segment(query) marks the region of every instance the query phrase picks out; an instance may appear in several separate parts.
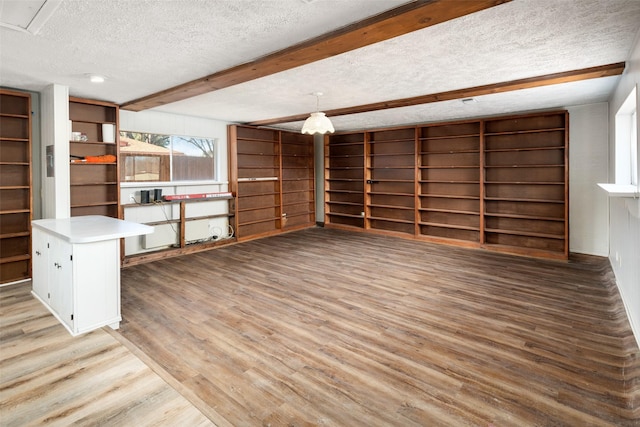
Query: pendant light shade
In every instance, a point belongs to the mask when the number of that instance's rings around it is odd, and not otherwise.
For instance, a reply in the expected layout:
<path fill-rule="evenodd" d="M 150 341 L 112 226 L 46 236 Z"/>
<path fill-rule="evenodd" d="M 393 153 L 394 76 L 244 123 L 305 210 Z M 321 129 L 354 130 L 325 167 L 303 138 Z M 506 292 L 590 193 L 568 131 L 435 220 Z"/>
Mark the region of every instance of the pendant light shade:
<path fill-rule="evenodd" d="M 302 130 L 302 134 L 313 134 L 317 133 L 319 134 L 332 133 L 335 131 L 334 127 L 329 119 L 324 112 L 319 112 L 319 98 L 322 94 L 321 92 L 312 93 L 317 97 L 317 107 L 316 112 L 311 113 L 304 123 Z"/>
<path fill-rule="evenodd" d="M 333 133 L 335 130 L 331 122 L 324 112 L 314 112 L 305 120 L 302 130 L 302 134 L 313 134 L 315 133 L 324 134 L 328 132 Z"/>

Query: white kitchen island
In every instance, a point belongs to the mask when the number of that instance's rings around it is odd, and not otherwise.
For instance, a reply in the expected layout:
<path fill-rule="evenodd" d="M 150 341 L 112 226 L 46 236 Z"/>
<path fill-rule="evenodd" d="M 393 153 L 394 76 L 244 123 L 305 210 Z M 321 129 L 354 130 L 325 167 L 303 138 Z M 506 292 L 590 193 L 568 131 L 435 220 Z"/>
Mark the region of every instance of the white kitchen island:
<path fill-rule="evenodd" d="M 129 237 L 152 233 L 154 227 L 103 216 L 81 216 L 63 219 L 46 219 L 32 221 L 32 294 L 46 306 L 51 312 L 68 330 L 74 336 L 108 325 L 114 329 L 118 328 L 121 320 L 120 299 L 120 238 Z"/>

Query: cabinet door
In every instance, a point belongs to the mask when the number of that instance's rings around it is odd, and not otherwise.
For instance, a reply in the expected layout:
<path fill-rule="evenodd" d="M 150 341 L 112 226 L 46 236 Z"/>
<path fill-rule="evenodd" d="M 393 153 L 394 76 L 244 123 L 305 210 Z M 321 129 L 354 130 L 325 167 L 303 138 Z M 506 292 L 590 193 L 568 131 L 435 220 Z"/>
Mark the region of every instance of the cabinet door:
<path fill-rule="evenodd" d="M 49 278 L 49 251 L 47 234 L 34 227 L 32 233 L 32 286 L 33 292 L 45 302 L 49 302 L 49 286 L 48 282 Z"/>
<path fill-rule="evenodd" d="M 73 312 L 73 273 L 71 257 L 72 255 L 72 245 L 60 239 L 54 238 L 50 244 L 50 260 L 49 264 L 50 272 L 50 304 L 52 309 L 58 314 L 59 318 L 63 321 L 73 330 L 73 322 L 72 318 Z"/>

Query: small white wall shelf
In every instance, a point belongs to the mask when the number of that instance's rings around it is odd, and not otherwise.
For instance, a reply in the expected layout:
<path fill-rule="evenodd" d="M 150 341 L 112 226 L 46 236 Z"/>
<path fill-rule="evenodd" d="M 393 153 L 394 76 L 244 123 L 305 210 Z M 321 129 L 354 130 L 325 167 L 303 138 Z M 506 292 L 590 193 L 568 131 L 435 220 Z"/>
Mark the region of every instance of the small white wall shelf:
<path fill-rule="evenodd" d="M 610 184 L 608 183 L 599 183 L 597 185 L 608 193 L 609 197 L 623 197 L 636 198 L 640 197 L 640 191 L 637 186 L 633 185 Z"/>

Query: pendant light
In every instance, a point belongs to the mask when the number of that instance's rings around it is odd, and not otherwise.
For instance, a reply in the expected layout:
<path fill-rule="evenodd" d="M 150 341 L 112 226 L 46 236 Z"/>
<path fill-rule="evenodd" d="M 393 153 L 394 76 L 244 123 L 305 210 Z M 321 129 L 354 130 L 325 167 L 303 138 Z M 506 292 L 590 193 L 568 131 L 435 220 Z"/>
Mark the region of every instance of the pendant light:
<path fill-rule="evenodd" d="M 317 99 L 317 105 L 316 112 L 311 113 L 304 123 L 302 130 L 302 134 L 313 134 L 317 133 L 320 134 L 324 134 L 328 132 L 333 133 L 335 130 L 331 122 L 324 112 L 319 112 L 319 97 L 324 94 L 321 92 L 316 92 L 312 94 L 315 95 Z"/>

